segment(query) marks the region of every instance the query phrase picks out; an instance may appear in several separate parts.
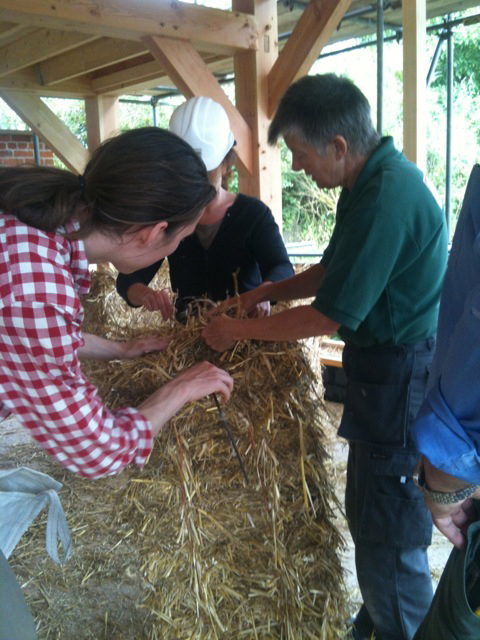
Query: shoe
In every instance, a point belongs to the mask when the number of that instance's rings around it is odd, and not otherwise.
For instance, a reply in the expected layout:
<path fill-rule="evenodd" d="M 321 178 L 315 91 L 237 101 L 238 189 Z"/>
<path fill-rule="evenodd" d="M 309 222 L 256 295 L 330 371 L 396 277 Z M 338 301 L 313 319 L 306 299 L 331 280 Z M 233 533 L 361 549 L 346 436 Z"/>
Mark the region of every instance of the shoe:
<path fill-rule="evenodd" d="M 375 631 L 373 623 L 364 605 L 363 604 L 356 616 L 349 621 L 349 627 L 351 627 L 350 636 L 351 640 L 373 640 L 375 637 Z"/>

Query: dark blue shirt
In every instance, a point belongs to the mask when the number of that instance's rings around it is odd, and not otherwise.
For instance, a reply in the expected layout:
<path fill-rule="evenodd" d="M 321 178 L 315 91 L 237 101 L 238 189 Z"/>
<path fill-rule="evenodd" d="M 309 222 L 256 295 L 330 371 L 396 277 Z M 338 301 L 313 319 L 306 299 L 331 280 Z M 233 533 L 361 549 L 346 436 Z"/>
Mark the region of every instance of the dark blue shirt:
<path fill-rule="evenodd" d="M 257 287 L 264 281 L 277 281 L 295 275 L 277 224 L 270 209 L 258 199 L 240 194 L 227 212 L 209 249 L 204 249 L 195 233 L 182 240 L 175 252 L 168 257 L 172 290 L 178 293 L 177 311 L 181 311 L 190 300 L 207 298 L 215 302 L 237 293 L 237 286 L 239 294 Z M 162 259 L 150 266 L 130 274 L 119 274 L 117 281 L 117 290 L 126 301 L 128 288 L 133 284 L 138 282 L 148 285 L 162 264 Z"/>

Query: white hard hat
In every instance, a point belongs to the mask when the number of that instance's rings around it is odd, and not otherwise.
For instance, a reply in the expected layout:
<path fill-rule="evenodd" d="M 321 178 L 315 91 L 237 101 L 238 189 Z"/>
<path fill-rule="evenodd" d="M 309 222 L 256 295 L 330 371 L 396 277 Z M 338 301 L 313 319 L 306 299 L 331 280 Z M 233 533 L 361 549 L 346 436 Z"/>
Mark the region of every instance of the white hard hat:
<path fill-rule="evenodd" d="M 227 113 L 219 103 L 207 97 L 198 96 L 188 100 L 174 110 L 169 123 L 169 130 L 191 145 L 204 161 L 208 172 L 218 167 L 235 143 L 234 137 L 231 131 Z"/>

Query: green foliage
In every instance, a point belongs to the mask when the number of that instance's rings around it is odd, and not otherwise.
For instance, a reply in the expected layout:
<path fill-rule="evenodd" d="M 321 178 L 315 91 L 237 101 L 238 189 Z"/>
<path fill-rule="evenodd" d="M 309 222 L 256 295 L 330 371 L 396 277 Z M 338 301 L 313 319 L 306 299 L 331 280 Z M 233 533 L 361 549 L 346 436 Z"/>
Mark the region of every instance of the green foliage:
<path fill-rule="evenodd" d="M 282 169 L 283 235 L 286 242 L 299 242 L 303 241 L 312 242 L 320 249 L 324 248 L 327 244 L 334 227 L 336 206 L 339 190 L 320 190 L 312 180 L 303 172 L 294 172 L 291 167 L 290 152 L 282 140 L 281 145 Z"/>
<path fill-rule="evenodd" d="M 87 136 L 85 114 L 85 108 L 84 101 L 82 100 L 55 98 L 44 98 L 43 100 L 47 106 L 67 127 L 84 146 L 87 146 Z"/>
<path fill-rule="evenodd" d="M 480 95 L 480 49 L 478 45 L 480 38 L 480 25 L 476 24 L 475 25 L 463 26 L 458 27 L 454 32 L 454 86 L 455 90 L 462 86 L 466 87 L 472 96 L 476 96 Z M 444 46 L 439 58 L 435 73 L 435 78 L 431 85 L 438 89 L 444 87 L 447 70 L 447 59 L 446 46 Z"/>

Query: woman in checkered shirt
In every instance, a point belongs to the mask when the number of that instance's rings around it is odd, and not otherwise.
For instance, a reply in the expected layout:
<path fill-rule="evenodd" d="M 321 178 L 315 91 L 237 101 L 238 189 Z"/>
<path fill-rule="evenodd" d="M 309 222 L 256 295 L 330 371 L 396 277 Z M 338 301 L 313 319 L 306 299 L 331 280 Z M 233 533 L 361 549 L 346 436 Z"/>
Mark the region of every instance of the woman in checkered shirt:
<path fill-rule="evenodd" d="M 109 262 L 125 273 L 142 268 L 174 251 L 181 239 L 192 232 L 206 205 L 215 197 L 215 189 L 210 185 L 204 164 L 188 144 L 167 131 L 156 128 L 143 128 L 123 133 L 97 148 L 81 177 L 57 168 L 39 167 L 0 168 L 0 420 L 13 412 L 35 440 L 70 471 L 91 478 L 117 473 L 130 462 L 142 466 L 149 455 L 155 435 L 184 404 L 215 392 L 228 401 L 234 382 L 228 373 L 205 361 L 185 371 L 155 392 L 137 408 L 106 409 L 93 385 L 86 379 L 80 367 L 79 356 L 106 359 L 131 358 L 166 347 L 165 340 L 153 337 L 119 343 L 82 333 L 83 312 L 80 297 L 89 291 L 89 263 Z M 35 639 L 35 624 L 4 554 L 0 551 L 0 640 Z"/>
<path fill-rule="evenodd" d="M 215 197 L 215 189 L 210 185 L 204 164 L 189 145 L 168 131 L 148 127 L 127 132 L 109 140 L 97 149 L 80 177 L 68 171 L 45 167 L 0 168 L 0 412 L 0 418 L 13 413 L 40 445 L 70 471 L 92 478 L 116 473 L 132 462 L 142 467 L 150 453 L 154 437 L 171 417 L 186 403 L 218 391 L 227 401 L 234 383 L 229 374 L 207 362 L 192 367 L 158 390 L 137 408 L 124 408 L 111 411 L 104 406 L 95 388 L 82 373 L 78 357 L 109 359 L 131 358 L 166 347 L 165 340 L 153 337 L 121 343 L 82 333 L 83 314 L 80 299 L 90 288 L 89 263 L 111 262 L 119 270 L 127 273 L 148 265 L 174 251 L 181 239 L 192 232 L 204 208 Z"/>

